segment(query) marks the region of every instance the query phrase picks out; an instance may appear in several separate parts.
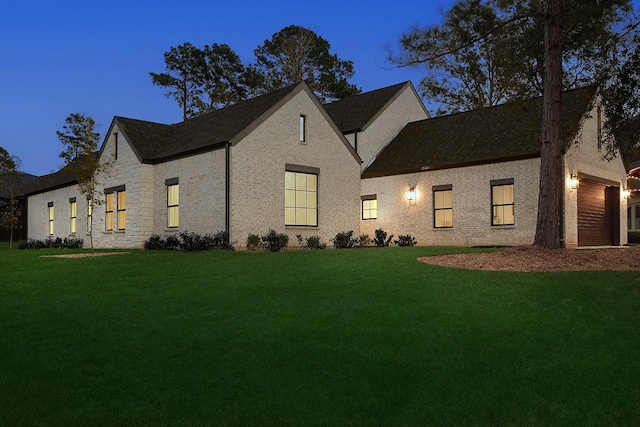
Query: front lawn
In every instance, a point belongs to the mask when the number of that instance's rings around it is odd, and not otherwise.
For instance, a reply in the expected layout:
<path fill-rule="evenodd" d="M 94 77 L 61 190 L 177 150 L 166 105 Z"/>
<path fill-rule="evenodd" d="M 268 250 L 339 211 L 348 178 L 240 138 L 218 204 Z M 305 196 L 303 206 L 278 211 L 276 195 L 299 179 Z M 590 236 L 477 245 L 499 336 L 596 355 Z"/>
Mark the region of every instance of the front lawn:
<path fill-rule="evenodd" d="M 416 263 L 419 256 L 464 250 L 459 248 L 392 248 L 381 249 L 235 253 L 225 252 L 192 253 L 139 251 L 97 258 L 41 258 L 45 254 L 79 251 L 0 251 L 0 425 L 121 426 L 290 425 L 534 425 L 637 425 L 640 415 L 640 272 L 507 273 L 457 270 Z"/>

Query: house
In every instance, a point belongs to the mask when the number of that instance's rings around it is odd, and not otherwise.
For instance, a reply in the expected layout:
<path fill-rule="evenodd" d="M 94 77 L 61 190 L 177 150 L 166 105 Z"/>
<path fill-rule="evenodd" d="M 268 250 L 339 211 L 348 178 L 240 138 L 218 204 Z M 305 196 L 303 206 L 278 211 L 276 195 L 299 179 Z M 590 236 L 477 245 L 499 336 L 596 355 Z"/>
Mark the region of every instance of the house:
<path fill-rule="evenodd" d="M 110 166 L 99 179 L 102 202 L 92 213 L 79 191 L 74 176 L 64 169 L 36 180 L 26 191 L 29 205 L 29 238 L 86 236 L 90 215 L 93 219 L 94 247 L 139 248 L 153 234 L 228 232 L 240 249 L 249 234 L 264 234 L 271 228 L 293 237 L 317 235 L 326 243 L 339 232 L 351 230 L 372 235 L 379 227 L 396 234 L 413 234 L 420 244 L 489 245 L 532 244 L 536 218 L 540 158 L 541 100 L 537 99 L 431 119 L 412 83 L 404 82 L 323 106 L 304 82 L 180 123 L 168 125 L 115 116 L 97 156 Z M 567 186 L 564 203 L 564 234 L 567 247 L 626 243 L 624 198 L 612 203 L 611 194 L 622 191 L 625 173 L 621 162 L 602 162 L 597 148 L 600 119 L 592 101 L 596 95 L 594 87 L 565 93 L 563 129 L 568 142 L 579 141 L 580 145 L 571 145 L 564 157 L 567 177 L 576 175 L 580 183 L 575 190 Z M 603 209 L 605 217 L 594 220 L 592 209 Z M 601 194 L 606 203 L 590 206 Z M 592 227 L 604 236 L 592 237 Z"/>
<path fill-rule="evenodd" d="M 539 98 L 409 123 L 362 173 L 362 218 L 360 232 L 371 235 L 378 228 L 399 233 L 410 233 L 423 245 L 526 245 L 534 243 L 538 201 L 543 99 Z M 563 156 L 566 185 L 563 200 L 562 233 L 565 247 L 625 244 L 627 239 L 624 192 L 626 177 L 625 167 L 619 156 L 611 161 L 603 160 L 602 133 L 603 116 L 596 101 L 598 95 L 595 86 L 569 91 L 563 94 L 562 128 L 566 152 Z M 377 209 L 367 211 L 373 200 Z"/>

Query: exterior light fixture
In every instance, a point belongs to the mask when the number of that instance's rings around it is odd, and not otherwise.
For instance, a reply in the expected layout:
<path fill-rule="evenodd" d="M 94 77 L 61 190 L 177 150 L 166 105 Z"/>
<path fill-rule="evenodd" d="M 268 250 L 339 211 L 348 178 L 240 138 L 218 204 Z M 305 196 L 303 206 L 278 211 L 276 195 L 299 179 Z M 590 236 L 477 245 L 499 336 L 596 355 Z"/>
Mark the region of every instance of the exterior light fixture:
<path fill-rule="evenodd" d="M 630 191 L 626 188 L 624 188 L 622 192 L 622 195 L 625 200 L 629 198 L 630 196 Z"/>
<path fill-rule="evenodd" d="M 408 191 L 407 192 L 407 200 L 411 203 L 415 202 L 416 198 L 416 192 L 415 187 L 410 187 Z"/>
<path fill-rule="evenodd" d="M 575 190 L 578 188 L 579 182 L 578 178 L 576 175 L 572 174 L 570 176 L 569 182 L 569 186 L 571 190 Z"/>

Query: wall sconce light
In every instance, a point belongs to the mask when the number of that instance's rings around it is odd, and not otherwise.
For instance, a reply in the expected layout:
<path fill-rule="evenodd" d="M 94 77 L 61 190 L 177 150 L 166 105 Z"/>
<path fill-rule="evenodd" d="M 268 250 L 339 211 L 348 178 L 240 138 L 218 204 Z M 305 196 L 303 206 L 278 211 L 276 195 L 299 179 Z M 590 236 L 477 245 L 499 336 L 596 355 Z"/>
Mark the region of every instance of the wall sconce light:
<path fill-rule="evenodd" d="M 414 203 L 416 199 L 416 192 L 415 187 L 410 187 L 408 191 L 407 192 L 407 199 L 410 203 Z"/>
<path fill-rule="evenodd" d="M 578 188 L 579 182 L 578 178 L 576 175 L 572 174 L 570 176 L 569 182 L 569 186 L 571 190 L 575 190 Z"/>
<path fill-rule="evenodd" d="M 624 188 L 622 192 L 622 195 L 625 200 L 629 198 L 630 196 L 630 191 L 626 188 Z"/>

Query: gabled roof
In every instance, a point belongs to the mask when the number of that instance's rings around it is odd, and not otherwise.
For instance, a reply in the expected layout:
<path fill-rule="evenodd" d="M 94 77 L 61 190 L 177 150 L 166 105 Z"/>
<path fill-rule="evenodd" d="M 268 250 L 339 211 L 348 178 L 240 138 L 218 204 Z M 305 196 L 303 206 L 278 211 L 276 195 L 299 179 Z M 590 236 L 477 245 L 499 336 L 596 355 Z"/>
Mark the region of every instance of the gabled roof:
<path fill-rule="evenodd" d="M 20 188 L 20 193 L 28 196 L 55 189 L 64 187 L 78 183 L 77 175 L 74 170 L 77 166 L 78 162 L 82 162 L 82 158 L 77 158 L 70 164 L 66 165 L 56 172 L 37 177 Z"/>
<path fill-rule="evenodd" d="M 116 117 L 114 121 L 127 139 L 141 162 L 148 163 L 155 163 L 178 156 L 186 155 L 209 149 L 228 142 L 235 143 L 244 133 L 249 128 L 264 115 L 268 115 L 277 105 L 304 89 L 307 83 L 300 83 L 267 94 L 232 105 L 222 109 L 213 111 L 177 124 L 169 125 L 121 117 Z"/>
<path fill-rule="evenodd" d="M 364 171 L 361 177 L 366 178 L 416 172 L 425 170 L 442 169 L 538 157 L 541 153 L 541 144 L 543 97 L 511 102 L 501 105 L 409 123 L 399 133 Z M 582 88 L 563 93 L 562 126 L 563 137 L 566 143 L 573 140 L 584 116 L 587 112 L 596 92 L 596 86 Z"/>
<path fill-rule="evenodd" d="M 323 105 L 341 131 L 345 134 L 364 130 L 375 117 L 393 100 L 398 96 L 405 87 L 411 87 L 413 91 L 412 83 L 408 81 L 402 83 L 375 90 Z"/>

